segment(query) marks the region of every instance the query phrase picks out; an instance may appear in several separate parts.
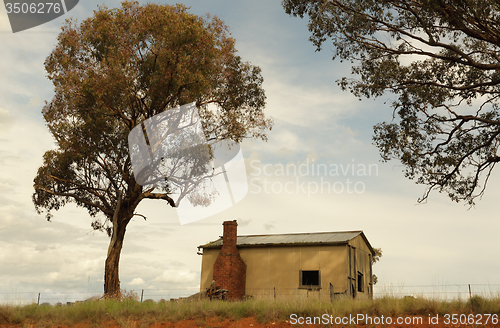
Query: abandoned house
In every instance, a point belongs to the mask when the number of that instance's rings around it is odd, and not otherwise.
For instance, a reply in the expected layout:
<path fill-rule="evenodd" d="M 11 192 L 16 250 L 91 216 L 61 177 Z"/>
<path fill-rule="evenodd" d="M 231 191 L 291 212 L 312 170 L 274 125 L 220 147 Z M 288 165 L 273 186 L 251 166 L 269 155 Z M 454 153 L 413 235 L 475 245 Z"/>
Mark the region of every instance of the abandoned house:
<path fill-rule="evenodd" d="M 376 254 L 362 231 L 304 233 L 237 236 L 237 220 L 223 222 L 223 237 L 197 248 L 203 249 L 200 291 L 206 291 L 214 281 L 217 288 L 228 290 L 227 299 L 240 299 L 244 297 L 265 298 L 314 297 L 325 300 L 332 300 L 337 297 L 352 297 L 362 299 L 371 298 L 373 294 L 372 273 L 372 257 Z"/>

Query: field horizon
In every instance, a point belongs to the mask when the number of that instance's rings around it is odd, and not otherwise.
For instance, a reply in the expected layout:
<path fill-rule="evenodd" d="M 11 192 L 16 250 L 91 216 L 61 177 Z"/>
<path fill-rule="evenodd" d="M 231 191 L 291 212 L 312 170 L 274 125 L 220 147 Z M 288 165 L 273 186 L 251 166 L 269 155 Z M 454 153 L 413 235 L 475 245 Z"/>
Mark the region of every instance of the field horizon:
<path fill-rule="evenodd" d="M 358 318 L 356 325 L 375 324 L 383 318 L 422 318 L 426 320 L 436 317 L 442 322 L 454 320 L 459 324 L 478 323 L 482 325 L 498 325 L 500 312 L 500 297 L 485 298 L 480 296 L 474 296 L 466 300 L 459 299 L 447 301 L 416 297 L 385 297 L 368 300 L 341 299 L 331 302 L 323 302 L 311 299 L 265 300 L 224 301 L 196 300 L 164 301 L 156 302 L 149 300 L 140 303 L 136 293 L 129 293 L 121 300 L 90 300 L 69 305 L 43 305 L 31 304 L 22 306 L 0 305 L 0 327 L 45 327 L 86 325 L 90 327 L 102 327 L 112 322 L 119 327 L 151 327 L 155 325 L 166 324 L 190 320 L 201 326 L 210 327 L 210 319 L 235 321 L 254 317 L 258 324 L 278 323 L 287 324 L 307 324 L 307 318 L 317 318 L 326 319 L 328 316 L 333 324 L 339 318 L 337 323 L 344 323 L 341 318 Z"/>

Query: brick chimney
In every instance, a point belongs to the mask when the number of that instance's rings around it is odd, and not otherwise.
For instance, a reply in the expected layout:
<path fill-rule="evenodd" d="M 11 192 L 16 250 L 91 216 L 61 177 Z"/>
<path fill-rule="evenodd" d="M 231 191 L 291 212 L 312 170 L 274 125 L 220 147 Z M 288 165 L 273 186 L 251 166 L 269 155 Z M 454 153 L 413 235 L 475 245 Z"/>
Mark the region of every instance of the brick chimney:
<path fill-rule="evenodd" d="M 229 291 L 227 299 L 233 300 L 242 299 L 245 294 L 246 272 L 246 265 L 242 259 L 236 246 L 237 242 L 237 223 L 235 219 L 234 221 L 227 221 L 223 222 L 223 244 L 220 252 L 214 264 L 213 273 L 213 279 L 218 288 L 226 289 Z"/>

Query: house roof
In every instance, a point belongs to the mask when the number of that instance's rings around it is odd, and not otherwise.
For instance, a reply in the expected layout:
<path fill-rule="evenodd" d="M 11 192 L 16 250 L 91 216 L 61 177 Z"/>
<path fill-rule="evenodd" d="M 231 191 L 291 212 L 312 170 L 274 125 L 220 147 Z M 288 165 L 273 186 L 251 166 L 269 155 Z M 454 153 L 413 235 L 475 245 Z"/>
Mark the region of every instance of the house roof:
<path fill-rule="evenodd" d="M 374 253 L 373 249 L 362 231 L 344 231 L 342 232 L 329 232 L 307 233 L 283 234 L 253 235 L 237 236 L 237 247 L 257 247 L 280 246 L 308 246 L 331 245 L 345 245 L 351 240 L 359 235 L 363 238 L 373 255 Z M 222 237 L 216 240 L 203 245 L 198 246 L 198 248 L 218 248 L 222 247 Z"/>

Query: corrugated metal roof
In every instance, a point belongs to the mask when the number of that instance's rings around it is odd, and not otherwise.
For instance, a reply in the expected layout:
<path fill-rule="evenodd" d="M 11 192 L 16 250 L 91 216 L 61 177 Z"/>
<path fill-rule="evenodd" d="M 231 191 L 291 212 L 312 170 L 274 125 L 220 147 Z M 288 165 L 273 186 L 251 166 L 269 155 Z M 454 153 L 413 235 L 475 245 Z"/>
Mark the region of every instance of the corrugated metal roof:
<path fill-rule="evenodd" d="M 250 247 L 269 246 L 274 245 L 278 246 L 295 245 L 299 244 L 304 245 L 322 244 L 327 245 L 342 244 L 346 243 L 355 237 L 364 233 L 361 231 L 348 231 L 344 232 L 330 232 L 308 233 L 284 234 L 255 235 L 237 236 L 237 247 Z M 219 239 L 204 245 L 200 245 L 199 248 L 217 248 L 222 246 L 222 238 Z M 363 238 L 367 241 L 365 237 Z"/>

